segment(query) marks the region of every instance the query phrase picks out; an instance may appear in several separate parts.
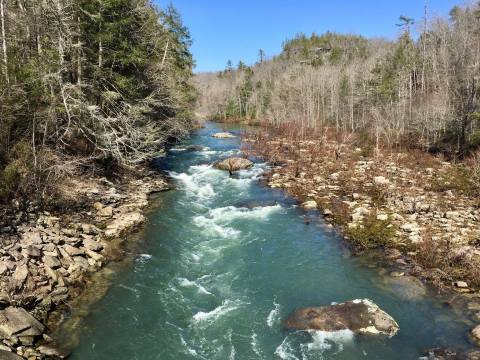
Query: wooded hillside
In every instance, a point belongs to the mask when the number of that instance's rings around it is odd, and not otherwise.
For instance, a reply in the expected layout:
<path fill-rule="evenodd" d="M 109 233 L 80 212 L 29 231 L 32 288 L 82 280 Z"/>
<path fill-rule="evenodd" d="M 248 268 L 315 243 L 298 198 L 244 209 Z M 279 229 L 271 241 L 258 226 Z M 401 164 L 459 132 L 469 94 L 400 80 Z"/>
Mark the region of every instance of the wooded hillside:
<path fill-rule="evenodd" d="M 0 200 L 7 200 L 12 196 L 33 195 L 38 198 L 44 197 L 59 178 L 86 168 L 138 164 L 158 154 L 168 138 L 185 136 L 191 126 L 191 110 L 197 93 L 191 83 L 193 62 L 190 50 L 191 38 L 174 7 L 158 10 L 151 1 L 137 0 L 0 0 Z"/>
<path fill-rule="evenodd" d="M 242 63 L 236 68 L 230 66 L 223 72 L 197 75 L 197 82 L 202 94 L 198 112 L 219 119 L 255 119 L 277 125 L 292 121 L 305 129 L 334 128 L 338 131 L 361 133 L 378 145 L 416 147 L 434 152 L 440 152 L 461 158 L 480 146 L 479 98 L 480 54 L 480 6 L 452 8 L 449 19 L 420 19 L 416 21 L 402 16 L 398 25 L 400 33 L 396 41 L 369 39 L 354 35 L 327 34 L 306 36 L 301 34 L 284 43 L 282 53 L 267 61 L 262 50 L 256 64 L 249 67 Z"/>

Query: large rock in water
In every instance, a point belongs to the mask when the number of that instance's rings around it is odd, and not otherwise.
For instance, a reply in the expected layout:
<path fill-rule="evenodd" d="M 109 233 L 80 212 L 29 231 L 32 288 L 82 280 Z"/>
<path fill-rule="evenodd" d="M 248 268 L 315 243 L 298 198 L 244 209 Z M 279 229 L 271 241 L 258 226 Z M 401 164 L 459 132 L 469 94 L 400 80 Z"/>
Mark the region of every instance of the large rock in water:
<path fill-rule="evenodd" d="M 221 170 L 225 170 L 230 172 L 231 173 L 235 171 L 236 171 L 249 168 L 253 166 L 253 162 L 247 159 L 235 157 L 232 157 L 215 163 L 214 166 L 215 167 Z"/>
<path fill-rule="evenodd" d="M 329 332 L 333 332 L 343 330 L 349 330 L 356 334 L 382 334 L 392 338 L 398 331 L 399 327 L 393 318 L 383 311 L 375 304 L 366 298 L 361 300 L 355 300 L 330 306 L 318 307 L 310 307 L 298 310 L 289 316 L 284 323 L 285 328 L 295 330 L 317 330 Z"/>

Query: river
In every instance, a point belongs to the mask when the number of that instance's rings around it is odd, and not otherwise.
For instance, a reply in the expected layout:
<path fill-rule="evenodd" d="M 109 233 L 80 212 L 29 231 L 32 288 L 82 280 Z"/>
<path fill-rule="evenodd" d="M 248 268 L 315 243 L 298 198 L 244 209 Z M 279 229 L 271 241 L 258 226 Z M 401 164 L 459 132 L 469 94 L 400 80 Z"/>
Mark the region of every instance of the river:
<path fill-rule="evenodd" d="M 424 349 L 444 345 L 466 348 L 468 325 L 463 316 L 444 306 L 439 298 L 424 295 L 422 287 L 389 276 L 381 269 L 367 266 L 364 258 L 351 256 L 339 237 L 317 215 L 305 214 L 283 192 L 267 188 L 258 181 L 267 164 L 257 163 L 254 168 L 231 177 L 228 173 L 213 169 L 209 164 L 218 159 L 239 153 L 240 139 L 213 139 L 210 134 L 221 131 L 217 124 L 207 123 L 205 128 L 198 131 L 185 143 L 174 149 L 157 165 L 170 172 L 177 189 L 155 197 L 156 206 L 135 248 L 134 261 L 116 273 L 107 294 L 91 308 L 88 316 L 82 321 L 80 342 L 72 354 L 72 360 L 108 360 L 259 359 L 417 359 Z M 319 332 L 285 332 L 280 322 L 291 312 L 299 307 L 327 305 L 357 298 L 369 298 L 394 317 L 401 327 L 399 333 L 391 339 L 355 337 L 349 332 L 330 334 Z M 204 149 L 195 153 L 185 148 L 192 144 L 202 145 Z"/>

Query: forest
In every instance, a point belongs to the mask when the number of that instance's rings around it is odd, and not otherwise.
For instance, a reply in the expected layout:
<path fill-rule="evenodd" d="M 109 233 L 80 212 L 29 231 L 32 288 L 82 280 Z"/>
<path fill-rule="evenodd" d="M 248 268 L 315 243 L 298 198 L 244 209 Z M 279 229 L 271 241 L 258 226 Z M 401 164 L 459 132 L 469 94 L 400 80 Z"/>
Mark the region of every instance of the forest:
<path fill-rule="evenodd" d="M 87 172 L 103 172 L 119 167 L 128 168 L 147 161 L 160 153 L 169 140 L 187 135 L 192 125 L 192 110 L 197 95 L 191 81 L 194 62 L 190 51 L 191 37 L 173 5 L 161 10 L 150 1 L 138 0 L 0 0 L 0 198 L 3 203 L 15 197 L 45 200 L 54 195 L 55 184 L 66 176 L 72 176 Z"/>
<path fill-rule="evenodd" d="M 399 35 L 396 40 L 370 39 L 355 35 L 343 35 L 331 32 L 321 35 L 300 34 L 284 42 L 281 54 L 267 59 L 263 50 L 259 51 L 258 62 L 250 67 L 241 62 L 235 68 L 229 63 L 223 72 L 198 74 L 196 81 L 203 94 L 199 104 L 201 114 L 220 120 L 247 120 L 251 122 L 264 122 L 274 126 L 292 124 L 301 128 L 301 132 L 329 128 L 338 132 L 359 134 L 377 146 L 414 148 L 445 155 L 460 160 L 480 147 L 479 79 L 480 71 L 480 5 L 456 7 L 451 10 L 449 18 L 429 18 L 426 11 L 424 19 L 416 20 L 401 15 L 398 25 Z"/>

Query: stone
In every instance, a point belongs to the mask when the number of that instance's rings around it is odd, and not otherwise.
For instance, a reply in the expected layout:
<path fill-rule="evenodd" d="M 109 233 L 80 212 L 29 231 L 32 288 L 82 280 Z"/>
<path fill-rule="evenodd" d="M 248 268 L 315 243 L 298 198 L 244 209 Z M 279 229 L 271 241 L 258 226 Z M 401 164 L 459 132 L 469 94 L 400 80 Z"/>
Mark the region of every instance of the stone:
<path fill-rule="evenodd" d="M 386 214 L 378 214 L 376 218 L 378 219 L 376 220 L 383 221 L 387 221 L 389 218 L 390 217 Z"/>
<path fill-rule="evenodd" d="M 378 177 L 374 177 L 374 183 L 378 185 L 387 185 L 391 182 L 389 180 L 382 176 L 376 176 Z"/>
<path fill-rule="evenodd" d="M 399 326 L 392 317 L 382 310 L 370 300 L 366 299 L 358 300 L 359 299 L 343 303 L 329 306 L 304 308 L 296 311 L 287 318 L 284 323 L 284 328 L 292 330 L 317 330 L 329 332 L 334 332 L 344 330 L 349 330 L 356 334 L 371 335 L 375 335 L 382 334 L 392 338 L 399 330 Z"/>
<path fill-rule="evenodd" d="M 64 249 L 68 255 L 73 256 L 79 256 L 84 254 L 85 253 L 81 250 L 69 244 L 65 244 L 67 245 L 64 245 Z"/>
<path fill-rule="evenodd" d="M 3 338 L 9 338 L 13 336 L 24 337 L 33 337 L 41 335 L 44 331 L 45 327 L 24 309 L 17 307 L 9 307 L 0 311 L 0 317 L 3 321 L 0 321 L 0 333 Z"/>
<path fill-rule="evenodd" d="M 103 245 L 96 241 L 91 239 L 85 238 L 87 239 L 83 239 L 83 244 L 86 249 L 98 252 L 99 250 L 100 252 L 103 248 Z"/>
<path fill-rule="evenodd" d="M 480 325 L 478 325 L 473 329 L 472 329 L 470 333 L 473 340 L 479 347 L 480 345 Z"/>
<path fill-rule="evenodd" d="M 406 275 L 399 277 L 384 277 L 384 290 L 396 295 L 399 298 L 407 300 L 419 300 L 427 295 L 427 289 L 420 279 L 412 276 L 407 276 Z"/>
<path fill-rule="evenodd" d="M 0 275 L 3 275 L 7 273 L 9 269 L 8 270 L 8 266 L 3 262 L 0 262 Z"/>
<path fill-rule="evenodd" d="M 463 281 L 456 281 L 455 283 L 454 281 L 454 286 L 458 288 L 467 288 L 469 287 L 467 283 Z"/>
<path fill-rule="evenodd" d="M 135 211 L 128 213 L 124 214 L 121 218 L 116 219 L 108 225 L 104 235 L 108 238 L 114 238 L 118 237 L 127 230 L 132 229 L 138 226 L 146 220 L 144 216 L 141 212 Z"/>
<path fill-rule="evenodd" d="M 42 254 L 40 249 L 33 245 L 28 245 L 27 247 L 22 250 L 22 254 L 26 257 L 34 258 L 38 258 L 41 257 Z"/>
<path fill-rule="evenodd" d="M 98 228 L 97 229 L 94 225 L 88 224 L 81 224 L 81 229 L 84 234 L 91 235 L 96 235 L 100 232 Z"/>
<path fill-rule="evenodd" d="M 325 209 L 323 212 L 324 216 L 332 216 L 333 214 L 333 212 L 329 209 Z"/>
<path fill-rule="evenodd" d="M 406 223 L 401 226 L 401 229 L 405 231 L 406 232 L 412 233 L 413 232 L 418 232 L 419 230 L 418 224 L 414 223 Z"/>
<path fill-rule="evenodd" d="M 61 267 L 61 264 L 58 258 L 51 256 L 44 256 L 43 259 L 43 263 L 49 267 L 53 269 L 57 269 Z"/>
<path fill-rule="evenodd" d="M 97 215 L 101 217 L 109 218 L 113 216 L 113 207 L 109 206 L 108 206 L 101 209 L 97 212 Z"/>
<path fill-rule="evenodd" d="M 212 137 L 216 138 L 221 139 L 235 138 L 236 137 L 232 134 L 228 132 L 220 132 L 212 135 Z"/>
<path fill-rule="evenodd" d="M 9 351 L 4 350 L 0 350 L 0 360 L 23 360 L 23 358 L 18 355 L 13 353 Z"/>
<path fill-rule="evenodd" d="M 340 174 L 338 173 L 333 173 L 330 175 L 330 179 L 335 181 L 339 179 Z"/>
<path fill-rule="evenodd" d="M 89 257 L 96 261 L 102 261 L 104 257 L 101 255 L 91 250 L 87 249 L 85 249 L 85 254 Z"/>
<path fill-rule="evenodd" d="M 22 287 L 29 273 L 27 265 L 24 264 L 22 265 L 17 266 L 12 276 L 13 283 L 16 288 L 18 289 Z"/>
<path fill-rule="evenodd" d="M 23 234 L 21 241 L 24 244 L 29 244 L 27 245 L 35 244 L 37 245 L 42 244 L 42 239 L 39 231 L 34 231 L 30 232 L 27 232 Z"/>
<path fill-rule="evenodd" d="M 247 159 L 235 157 L 233 157 L 214 163 L 214 167 L 218 169 L 228 171 L 231 173 L 240 170 L 247 169 L 253 166 L 254 164 L 253 162 Z"/>
<path fill-rule="evenodd" d="M 301 206 L 306 210 L 316 210 L 318 207 L 317 202 L 313 200 L 302 203 Z"/>
<path fill-rule="evenodd" d="M 353 222 L 357 222 L 361 221 L 364 217 L 370 214 L 370 211 L 366 208 L 361 206 L 357 208 L 356 208 L 351 215 L 351 218 Z"/>
<path fill-rule="evenodd" d="M 103 204 L 99 202 L 95 202 L 93 206 L 95 210 L 99 211 L 104 208 L 104 205 Z"/>
<path fill-rule="evenodd" d="M 88 270 L 90 266 L 87 259 L 83 257 L 79 256 L 75 256 L 74 259 L 76 265 L 81 266 L 79 267 L 85 270 Z"/>

